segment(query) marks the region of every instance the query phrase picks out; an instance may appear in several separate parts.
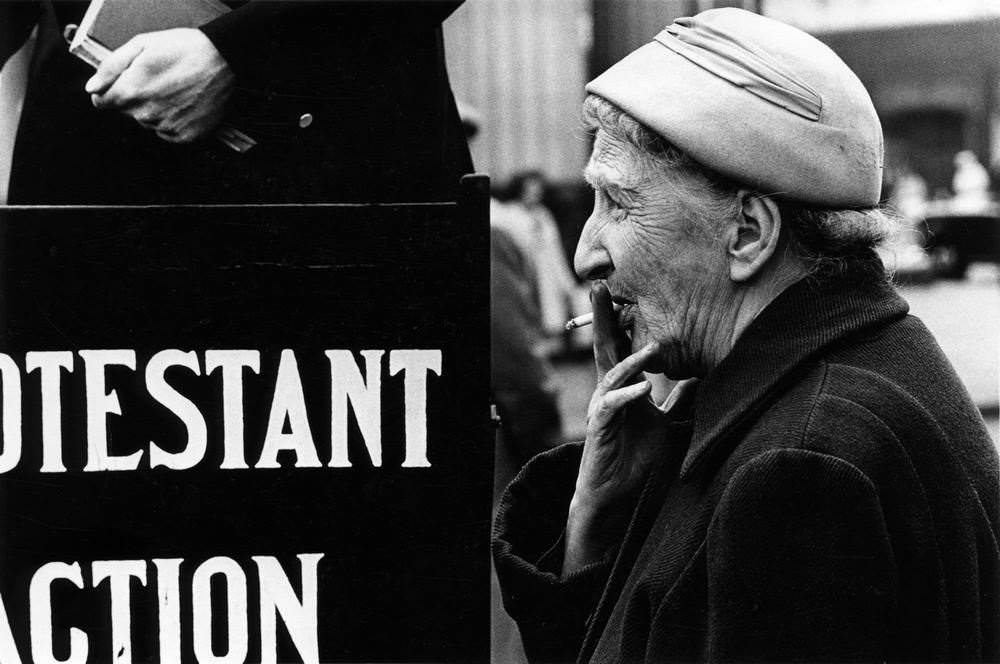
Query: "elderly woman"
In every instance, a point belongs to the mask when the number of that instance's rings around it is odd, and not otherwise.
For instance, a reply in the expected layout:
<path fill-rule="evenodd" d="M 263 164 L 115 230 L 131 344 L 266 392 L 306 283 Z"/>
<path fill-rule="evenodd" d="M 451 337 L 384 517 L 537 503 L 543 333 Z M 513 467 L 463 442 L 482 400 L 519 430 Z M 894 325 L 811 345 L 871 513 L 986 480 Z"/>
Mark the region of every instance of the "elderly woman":
<path fill-rule="evenodd" d="M 722 9 L 679 20 L 588 85 L 584 114 L 596 137 L 585 175 L 595 190 L 595 208 L 582 233 L 575 260 L 577 272 L 591 279 L 598 383 L 590 405 L 586 441 L 537 456 L 508 488 L 498 512 L 493 550 L 507 610 L 518 622 L 529 658 L 539 661 L 810 660 L 994 660 L 998 659 L 998 466 L 996 452 L 979 414 L 931 335 L 892 288 L 873 249 L 891 226 L 878 209 L 883 144 L 879 122 L 864 86 L 826 46 L 798 30 L 741 10 Z M 646 373 L 682 381 L 665 402 L 654 405 Z"/>

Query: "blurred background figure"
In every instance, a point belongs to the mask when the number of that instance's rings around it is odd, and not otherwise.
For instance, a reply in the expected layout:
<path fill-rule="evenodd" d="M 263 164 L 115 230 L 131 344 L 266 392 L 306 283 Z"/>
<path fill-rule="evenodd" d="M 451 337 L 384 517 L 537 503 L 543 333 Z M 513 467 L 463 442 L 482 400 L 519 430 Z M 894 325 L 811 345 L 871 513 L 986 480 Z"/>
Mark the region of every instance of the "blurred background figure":
<path fill-rule="evenodd" d="M 904 167 L 895 178 L 892 189 L 891 202 L 897 212 L 908 220 L 917 220 L 924 218 L 928 197 L 927 184 L 921 176 L 908 167 Z"/>
<path fill-rule="evenodd" d="M 564 442 L 554 372 L 545 354 L 546 334 L 542 321 L 534 247 L 522 236 L 531 223 L 528 213 L 515 205 L 502 202 L 494 194 L 490 197 L 491 320 L 491 392 L 501 423 L 496 437 L 494 490 L 501 491 L 526 461 L 536 454 Z M 481 116 L 474 106 L 459 98 L 457 105 L 466 138 L 473 143 L 481 128 Z"/>
<path fill-rule="evenodd" d="M 513 175 L 507 189 L 507 208 L 493 219 L 493 225 L 508 233 L 531 265 L 539 309 L 541 328 L 545 336 L 542 352 L 547 356 L 558 354 L 563 348 L 566 320 L 589 309 L 588 290 L 579 284 L 568 263 L 560 231 L 552 214 L 544 202 L 547 190 L 546 178 L 540 170 L 524 170 Z"/>
<path fill-rule="evenodd" d="M 557 390 L 552 368 L 543 351 L 546 339 L 538 296 L 536 267 L 532 258 L 504 226 L 504 220 L 520 213 L 500 204 L 491 206 L 491 348 L 493 393 L 501 419 L 501 443 L 498 450 L 496 476 L 498 487 L 503 487 L 526 461 L 536 454 L 563 442 L 561 420 L 556 397 Z"/>
<path fill-rule="evenodd" d="M 953 212 L 974 213 L 983 211 L 991 203 L 989 190 L 990 178 L 986 169 L 979 161 L 975 153 L 971 150 L 961 150 L 954 157 L 955 170 L 951 185 L 955 195 L 952 201 Z"/>
<path fill-rule="evenodd" d="M 543 331 L 532 262 L 506 227 L 519 225 L 507 217 L 524 214 L 490 195 L 491 398 L 500 422 L 495 434 L 493 506 L 498 504 L 501 492 L 530 457 L 564 441 L 553 370 L 542 351 L 545 335 Z M 498 579 L 491 559 L 491 661 L 518 664 L 527 662 L 517 625 L 502 609 Z M 457 105 L 466 139 L 473 144 L 481 129 L 482 117 L 475 107 L 459 97 Z"/>
<path fill-rule="evenodd" d="M 927 203 L 927 185 L 923 178 L 905 163 L 901 163 L 895 168 L 886 169 L 885 177 L 888 181 L 889 198 L 887 202 L 890 209 L 898 215 L 899 224 L 897 232 L 884 243 L 878 250 L 884 264 L 892 270 L 898 279 L 905 279 L 911 282 L 930 280 L 933 268 L 933 261 L 924 248 L 924 228 Z"/>

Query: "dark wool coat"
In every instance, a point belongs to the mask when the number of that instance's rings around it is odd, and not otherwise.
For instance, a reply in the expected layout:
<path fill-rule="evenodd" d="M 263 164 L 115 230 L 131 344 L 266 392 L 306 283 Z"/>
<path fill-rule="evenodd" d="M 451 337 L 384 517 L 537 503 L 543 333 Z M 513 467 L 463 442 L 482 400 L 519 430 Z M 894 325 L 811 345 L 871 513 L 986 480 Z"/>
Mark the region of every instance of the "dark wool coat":
<path fill-rule="evenodd" d="M 647 482 L 620 547 L 604 560 L 560 581 L 562 533 L 582 448 L 567 445 L 535 458 L 507 489 L 495 523 L 494 555 L 507 610 L 518 622 L 529 658 L 535 661 L 811 660 L 816 661 L 1000 660 L 998 644 L 998 464 L 996 450 L 973 403 L 930 334 L 891 287 L 844 279 L 824 287 L 805 280 L 787 290 L 762 312 L 741 337 L 728 357 L 701 382 L 691 419 L 671 423 L 663 464 Z"/>
<path fill-rule="evenodd" d="M 43 9 L 16 145 L 8 201 L 12 204 L 123 204 L 384 202 L 457 200 L 459 178 L 473 169 L 445 69 L 440 24 L 462 0 L 227 0 L 234 10 L 201 27 L 234 71 L 236 89 L 227 107 L 226 122 L 254 138 L 259 144 L 242 155 L 209 138 L 184 145 L 167 143 L 120 112 L 95 110 L 83 88 L 94 69 L 69 53 L 61 32 L 67 24 L 80 22 L 88 3 L 80 0 L 33 0 Z"/>

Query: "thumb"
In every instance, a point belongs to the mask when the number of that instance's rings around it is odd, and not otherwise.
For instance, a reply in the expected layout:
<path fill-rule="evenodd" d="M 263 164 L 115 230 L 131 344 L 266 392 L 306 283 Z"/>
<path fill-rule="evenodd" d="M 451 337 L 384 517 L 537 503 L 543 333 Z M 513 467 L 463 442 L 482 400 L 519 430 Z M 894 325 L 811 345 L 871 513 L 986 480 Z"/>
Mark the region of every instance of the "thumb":
<path fill-rule="evenodd" d="M 85 91 L 90 94 L 103 94 L 131 64 L 143 49 L 143 41 L 137 35 L 109 55 L 102 63 L 95 74 L 85 83 Z"/>
<path fill-rule="evenodd" d="M 597 281 L 592 285 L 591 292 L 594 328 L 594 340 L 593 345 L 597 376 L 599 380 L 616 365 L 629 354 L 628 339 L 619 327 L 614 311 L 611 294 L 606 284 L 602 281 Z"/>

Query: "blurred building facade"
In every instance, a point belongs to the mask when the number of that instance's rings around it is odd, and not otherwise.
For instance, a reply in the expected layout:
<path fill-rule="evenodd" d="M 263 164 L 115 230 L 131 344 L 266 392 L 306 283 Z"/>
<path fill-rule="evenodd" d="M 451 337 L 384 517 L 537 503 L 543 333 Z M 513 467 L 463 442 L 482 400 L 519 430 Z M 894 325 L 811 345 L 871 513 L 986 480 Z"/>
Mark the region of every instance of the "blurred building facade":
<path fill-rule="evenodd" d="M 994 175 L 1000 172 L 1000 2 L 989 0 L 765 0 L 763 13 L 808 31 L 832 47 L 858 75 L 868 88 L 883 124 L 886 142 L 886 179 L 889 184 L 903 171 L 915 172 L 926 181 L 930 194 L 949 195 L 956 153 L 970 149 L 983 164 L 991 165 Z"/>
<path fill-rule="evenodd" d="M 1000 1 L 988 0 L 469 0 L 445 24 L 448 64 L 456 96 L 475 109 L 481 121 L 481 136 L 473 147 L 477 168 L 500 181 L 529 166 L 543 170 L 555 183 L 576 184 L 590 148 L 587 136 L 580 130 L 579 109 L 585 82 L 639 45 L 677 17 L 715 7 L 734 6 L 757 11 L 805 29 L 831 46 L 857 73 L 868 88 L 885 127 L 888 181 L 899 168 L 909 168 L 923 177 L 931 191 L 948 190 L 955 153 L 966 148 L 1000 172 Z"/>
<path fill-rule="evenodd" d="M 589 149 L 579 123 L 579 109 L 587 76 L 592 37 L 592 14 L 589 0 L 467 0 L 445 23 L 446 54 L 452 86 L 460 105 L 473 110 L 479 123 L 479 132 L 471 147 L 477 171 L 488 173 L 496 181 L 503 181 L 515 172 L 534 167 L 558 182 L 578 179 Z"/>
<path fill-rule="evenodd" d="M 463 106 L 473 110 L 481 127 L 472 149 L 477 170 L 490 174 L 494 181 L 502 182 L 518 171 L 533 167 L 543 171 L 555 184 L 578 184 L 591 146 L 578 118 L 586 81 L 615 61 L 648 40 L 654 32 L 680 16 L 719 6 L 735 6 L 759 10 L 760 0 L 467 0 L 444 24 L 447 60 L 453 90 Z"/>

